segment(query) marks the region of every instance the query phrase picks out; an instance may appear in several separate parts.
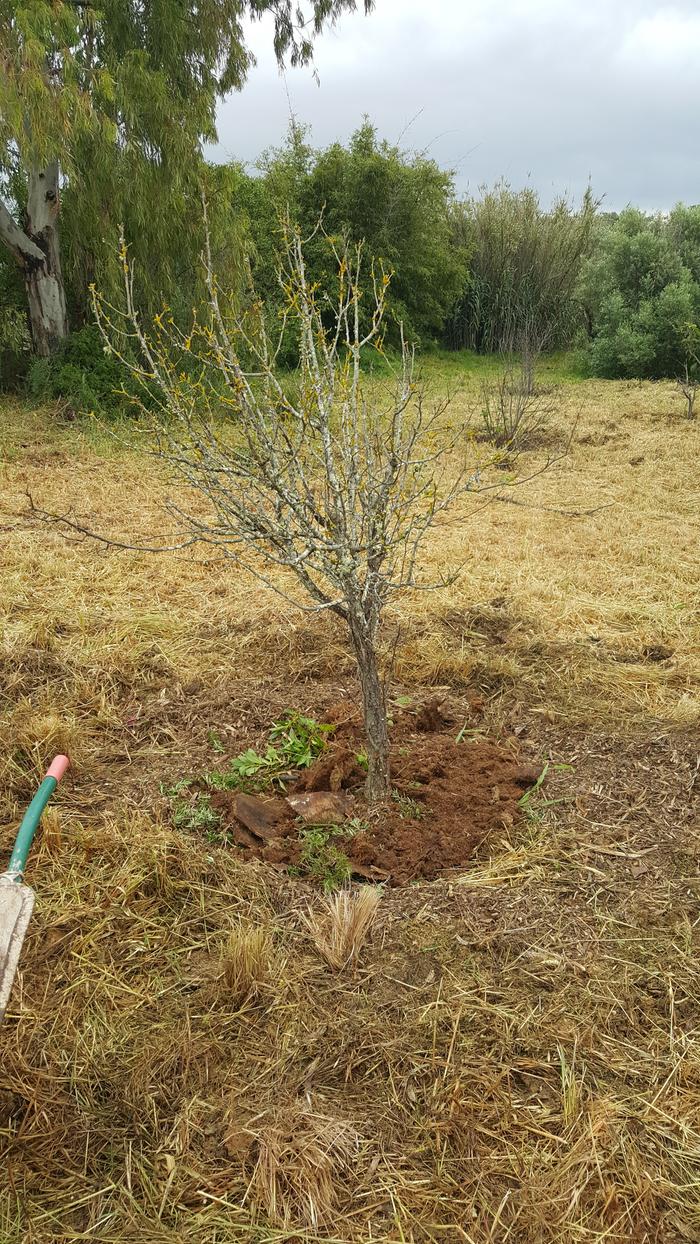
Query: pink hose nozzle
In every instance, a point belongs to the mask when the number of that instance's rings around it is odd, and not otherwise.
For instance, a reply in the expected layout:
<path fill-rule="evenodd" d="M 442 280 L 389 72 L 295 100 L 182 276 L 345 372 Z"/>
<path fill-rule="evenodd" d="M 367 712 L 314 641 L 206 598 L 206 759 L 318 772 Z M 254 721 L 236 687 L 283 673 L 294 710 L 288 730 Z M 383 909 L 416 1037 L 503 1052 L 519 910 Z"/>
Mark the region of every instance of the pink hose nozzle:
<path fill-rule="evenodd" d="M 69 766 L 69 758 L 64 755 L 58 755 L 53 760 L 47 771 L 45 776 L 54 778 L 58 784 L 61 780 Z"/>

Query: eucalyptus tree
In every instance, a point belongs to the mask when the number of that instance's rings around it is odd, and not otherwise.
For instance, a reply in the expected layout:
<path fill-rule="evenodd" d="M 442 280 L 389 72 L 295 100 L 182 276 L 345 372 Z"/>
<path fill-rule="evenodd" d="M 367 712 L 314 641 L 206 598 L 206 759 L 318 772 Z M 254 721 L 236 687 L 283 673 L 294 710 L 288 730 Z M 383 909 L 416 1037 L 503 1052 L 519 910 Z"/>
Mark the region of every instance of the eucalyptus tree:
<path fill-rule="evenodd" d="M 177 217 L 178 197 L 204 142 L 214 140 L 216 101 L 241 86 L 254 59 L 246 40 L 246 22 L 267 16 L 273 23 L 273 47 L 278 60 L 302 65 L 310 59 L 314 35 L 345 11 L 372 8 L 372 0 L 309 0 L 305 7 L 291 0 L 83 0 L 0 0 L 0 239 L 19 265 L 25 281 L 34 350 L 47 356 L 69 332 L 59 230 L 61 189 L 68 182 L 87 250 L 99 244 L 130 204 L 130 219 L 170 233 L 182 226 Z"/>

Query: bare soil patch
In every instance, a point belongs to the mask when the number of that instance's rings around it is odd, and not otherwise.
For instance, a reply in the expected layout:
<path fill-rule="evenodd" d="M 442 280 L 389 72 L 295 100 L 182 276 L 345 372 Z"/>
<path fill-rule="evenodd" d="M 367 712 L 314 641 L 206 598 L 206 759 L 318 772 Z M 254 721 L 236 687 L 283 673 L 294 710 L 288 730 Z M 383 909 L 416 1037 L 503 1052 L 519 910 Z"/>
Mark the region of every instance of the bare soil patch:
<path fill-rule="evenodd" d="M 289 785 L 288 797 L 261 798 L 228 791 L 216 792 L 211 802 L 223 820 L 225 833 L 247 859 L 257 858 L 281 868 L 298 869 L 302 862 L 302 827 L 317 824 L 336 824 L 335 846 L 347 856 L 353 876 L 400 886 L 419 879 L 430 880 L 465 865 L 489 836 L 511 828 L 522 813 L 520 802 L 525 791 L 537 781 L 538 770 L 522 763 L 515 736 L 498 742 L 475 731 L 459 739 L 460 729 L 434 700 L 412 713 L 402 713 L 392 729 L 392 800 L 385 807 L 369 812 L 363 799 L 362 734 L 353 704 L 338 707 L 330 715 L 341 716 L 334 739 L 312 767 Z"/>

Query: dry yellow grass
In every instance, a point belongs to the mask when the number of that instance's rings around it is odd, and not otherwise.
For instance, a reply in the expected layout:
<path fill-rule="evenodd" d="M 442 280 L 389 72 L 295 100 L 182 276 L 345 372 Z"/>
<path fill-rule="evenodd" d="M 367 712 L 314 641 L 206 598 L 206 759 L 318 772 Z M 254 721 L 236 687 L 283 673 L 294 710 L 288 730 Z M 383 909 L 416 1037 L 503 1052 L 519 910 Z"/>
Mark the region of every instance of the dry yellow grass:
<path fill-rule="evenodd" d="M 326 901 L 322 912 L 309 912 L 304 919 L 318 953 L 335 972 L 356 965 L 361 951 L 376 917 L 381 895 L 379 890 L 364 885 L 355 895 L 343 889 Z"/>
<path fill-rule="evenodd" d="M 0 846 L 8 850 L 17 818 L 52 752 L 67 749 L 75 762 L 34 850 L 29 876 L 39 900 L 7 1021 L 0 1032 L 0 1241 L 9 1244 L 104 1240 L 112 1244 L 365 1243 L 517 1244 L 700 1240 L 700 993 L 698 982 L 700 629 L 698 567 L 700 429 L 683 423 L 671 385 L 572 384 L 563 421 L 581 412 L 570 456 L 507 503 L 461 509 L 436 534 L 427 556 L 434 569 L 466 561 L 461 581 L 446 594 L 407 598 L 395 612 L 397 677 L 406 684 L 478 688 L 486 697 L 485 725 L 514 728 L 533 758 L 568 762 L 539 802 L 460 876 L 385 894 L 380 937 L 366 943 L 356 973 L 330 973 L 310 942 L 304 920 L 310 889 L 170 828 L 158 787 L 213 760 L 207 731 L 216 728 L 231 750 L 260 740 L 278 711 L 291 703 L 316 711 L 353 685 L 343 635 L 330 619 L 292 614 L 286 604 L 196 556 L 119 554 L 47 528 L 27 517 L 25 491 L 50 510 L 72 510 L 98 528 L 139 538 L 169 531 L 160 507 L 166 486 L 140 448 L 7 402 L 2 407 L 0 494 L 2 628 Z M 567 518 L 559 509 L 596 511 Z"/>

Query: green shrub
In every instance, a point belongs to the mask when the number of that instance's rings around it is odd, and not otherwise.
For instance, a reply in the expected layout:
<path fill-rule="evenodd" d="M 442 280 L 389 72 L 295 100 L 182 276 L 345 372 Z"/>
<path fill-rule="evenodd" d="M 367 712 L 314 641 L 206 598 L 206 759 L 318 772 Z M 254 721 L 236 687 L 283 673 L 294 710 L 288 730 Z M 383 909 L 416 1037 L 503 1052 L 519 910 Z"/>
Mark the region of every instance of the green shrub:
<path fill-rule="evenodd" d="M 452 305 L 464 284 L 468 258 L 453 229 L 454 196 L 453 177 L 424 155 L 411 155 L 380 139 L 374 127 L 365 120 L 345 147 L 338 142 L 319 152 L 308 144 L 305 131 L 293 123 L 285 146 L 266 152 L 258 163 L 258 176 L 241 174 L 235 203 L 247 219 L 251 264 L 255 287 L 274 317 L 281 301 L 277 273 L 281 242 L 280 217 L 287 211 L 309 240 L 305 252 L 308 269 L 322 292 L 335 296 L 339 265 L 332 245 L 364 243 L 364 260 L 360 280 L 367 306 L 372 304 L 372 263 L 393 274 L 388 299 L 387 344 L 398 346 L 400 320 L 410 340 L 441 340 Z M 298 340 L 295 333 L 283 334 L 279 363 L 296 367 Z M 324 231 L 315 231 L 322 216 Z"/>
<path fill-rule="evenodd" d="M 91 325 L 71 334 L 50 358 L 34 358 L 27 374 L 26 386 L 29 395 L 38 400 L 63 400 L 77 413 L 93 413 L 104 414 L 130 412 L 134 409 L 129 399 L 122 391 L 132 383 L 116 357 L 105 352 L 104 343 L 97 328 Z"/>
<path fill-rule="evenodd" d="M 593 375 L 608 378 L 656 379 L 681 376 L 698 365 L 688 352 L 689 329 L 700 320 L 700 253 L 695 241 L 700 225 L 700 212 L 696 209 L 676 209 L 670 217 L 648 216 L 634 208 L 601 222 L 593 254 L 584 269 L 581 288 L 591 337 L 588 353 L 588 366 Z"/>
<path fill-rule="evenodd" d="M 0 389 L 5 390 L 17 388 L 25 375 L 30 357 L 31 341 L 27 323 L 26 300 L 22 281 L 17 267 L 7 254 L 0 253 Z"/>

